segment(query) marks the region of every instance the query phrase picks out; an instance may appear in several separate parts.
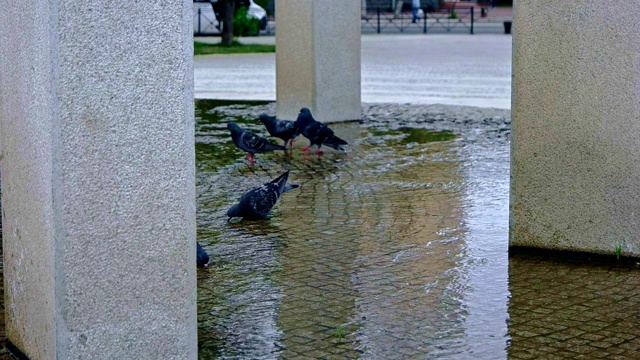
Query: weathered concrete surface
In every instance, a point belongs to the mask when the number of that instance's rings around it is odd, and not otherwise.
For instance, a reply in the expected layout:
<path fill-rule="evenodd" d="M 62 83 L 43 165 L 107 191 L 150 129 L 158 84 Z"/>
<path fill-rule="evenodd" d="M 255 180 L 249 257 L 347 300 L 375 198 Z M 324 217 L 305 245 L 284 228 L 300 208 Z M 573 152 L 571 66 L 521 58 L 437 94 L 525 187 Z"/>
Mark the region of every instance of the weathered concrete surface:
<path fill-rule="evenodd" d="M 318 121 L 339 121 L 359 119 L 361 98 L 360 49 L 360 4 L 356 1 L 330 0 L 279 0 L 276 4 L 276 20 L 278 24 L 278 35 L 276 39 L 276 89 L 278 106 L 277 117 L 285 119 L 295 119 L 301 107 L 309 107 Z"/>
<path fill-rule="evenodd" d="M 0 65 L 0 122 L 2 181 L 2 203 L 5 310 L 6 333 L 9 339 L 32 359 L 50 359 L 55 357 L 56 338 L 55 334 L 54 261 L 54 227 L 53 190 L 51 186 L 53 175 L 53 138 L 51 130 L 54 87 L 52 83 L 51 65 L 50 50 L 52 46 L 48 24 L 51 14 L 34 1 L 17 2 L 1 1 L 0 6 Z"/>
<path fill-rule="evenodd" d="M 510 243 L 514 246 L 527 246 L 614 254 L 618 247 L 624 255 L 640 256 L 640 142 L 640 66 L 640 44 L 638 40 L 636 14 L 640 13 L 640 2 L 596 2 L 583 0 L 557 1 L 538 1 L 522 0 L 517 3 L 514 20 L 517 25 L 514 41 L 513 128 Z"/>
<path fill-rule="evenodd" d="M 192 80 L 191 1 L 172 0 L 152 5 L 147 3 L 88 1 L 3 1 L 0 5 L 0 127 L 2 142 L 2 167 L 4 270 L 7 337 L 32 359 L 131 358 L 196 358 L 196 342 L 194 137 Z"/>
<path fill-rule="evenodd" d="M 478 36 L 462 35 L 372 35 L 361 37 L 362 67 L 362 102 L 370 102 L 463 105 L 509 109 L 511 105 L 511 55 L 512 37 L 507 35 L 484 35 Z M 194 61 L 195 81 L 195 94 L 197 98 L 247 100 L 276 100 L 275 56 L 271 54 L 238 54 L 234 55 L 218 55 L 196 56 Z M 275 43 L 274 37 L 241 38 L 242 43 Z M 210 42 L 220 40 L 216 38 L 198 38 L 197 41 Z"/>

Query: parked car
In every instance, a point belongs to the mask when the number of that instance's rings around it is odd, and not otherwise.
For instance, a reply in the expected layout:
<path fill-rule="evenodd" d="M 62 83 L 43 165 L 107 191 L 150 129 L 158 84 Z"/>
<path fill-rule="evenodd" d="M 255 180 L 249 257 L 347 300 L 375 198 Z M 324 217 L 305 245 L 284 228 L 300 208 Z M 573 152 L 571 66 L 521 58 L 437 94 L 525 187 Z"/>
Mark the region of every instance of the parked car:
<path fill-rule="evenodd" d="M 260 21 L 260 30 L 265 30 L 268 22 L 267 13 L 265 9 L 258 5 L 252 0 L 249 0 L 248 13 L 248 14 L 257 19 Z"/>
<path fill-rule="evenodd" d="M 198 2 L 194 1 L 193 6 L 193 22 L 194 34 L 202 35 L 219 34 L 221 31 L 221 23 L 219 22 L 211 2 Z"/>
<path fill-rule="evenodd" d="M 223 1 L 215 0 L 194 0 L 193 6 L 194 34 L 217 34 L 221 32 L 222 28 L 222 24 L 219 19 L 224 18 L 224 6 Z M 238 0 L 238 6 L 246 6 L 248 10 L 248 15 L 259 20 L 260 30 L 265 30 L 268 22 L 267 11 L 252 0 Z"/>

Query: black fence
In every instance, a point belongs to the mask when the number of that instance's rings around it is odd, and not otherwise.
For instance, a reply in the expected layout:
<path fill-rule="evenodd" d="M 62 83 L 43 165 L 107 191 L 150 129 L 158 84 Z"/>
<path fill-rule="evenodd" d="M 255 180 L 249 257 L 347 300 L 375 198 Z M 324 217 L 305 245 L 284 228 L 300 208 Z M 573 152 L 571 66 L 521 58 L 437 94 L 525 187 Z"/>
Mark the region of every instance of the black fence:
<path fill-rule="evenodd" d="M 361 30 L 362 34 L 389 33 L 399 32 L 404 33 L 435 33 L 465 33 L 469 34 L 484 33 L 511 33 L 511 20 L 505 21 L 503 26 L 503 20 L 484 20 L 486 14 L 476 8 L 471 7 L 467 8 L 442 9 L 435 11 L 422 11 L 419 18 L 414 23 L 412 11 L 404 11 L 397 13 L 380 7 L 361 15 Z M 221 25 L 215 15 L 203 12 L 198 9 L 194 14 L 194 36 L 220 35 Z M 259 31 L 259 35 L 274 35 L 276 31 L 276 24 L 271 17 L 265 28 Z M 478 18 L 483 18 L 478 23 L 474 20 Z"/>
<path fill-rule="evenodd" d="M 443 9 L 433 12 L 422 11 L 418 20 L 414 21 L 412 12 L 405 11 L 398 13 L 383 10 L 379 8 L 374 11 L 361 15 L 361 27 L 362 33 L 377 33 L 390 32 L 417 33 L 421 32 L 426 34 L 431 32 L 446 33 L 454 32 L 474 34 L 474 7 L 469 8 L 453 9 Z"/>

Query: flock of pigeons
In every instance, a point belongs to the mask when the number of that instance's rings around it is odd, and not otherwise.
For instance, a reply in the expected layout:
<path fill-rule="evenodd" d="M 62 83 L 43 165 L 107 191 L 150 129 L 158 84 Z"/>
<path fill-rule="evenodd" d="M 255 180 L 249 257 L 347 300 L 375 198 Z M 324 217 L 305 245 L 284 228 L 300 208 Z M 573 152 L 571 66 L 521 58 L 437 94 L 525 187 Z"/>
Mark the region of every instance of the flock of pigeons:
<path fill-rule="evenodd" d="M 253 164 L 256 153 L 279 150 L 286 150 L 288 143 L 293 148 L 294 138 L 301 134 L 310 141 L 310 145 L 301 150 L 305 152 L 310 151 L 311 146 L 317 146 L 316 154 L 322 154 L 321 146 L 325 145 L 344 152 L 343 145 L 349 145 L 346 141 L 337 137 L 331 129 L 324 124 L 315 120 L 308 108 L 302 108 L 296 121 L 280 120 L 275 117 L 264 114 L 260 115 L 259 119 L 265 126 L 271 136 L 284 140 L 284 145 L 273 144 L 265 138 L 243 129 L 234 122 L 229 122 L 227 126 L 231 133 L 232 139 L 235 145 L 247 153 L 245 157 Z M 282 193 L 299 187 L 299 185 L 287 185 L 289 170 L 285 173 L 259 187 L 253 189 L 242 195 L 238 203 L 231 207 L 227 212 L 228 220 L 235 217 L 250 219 L 262 219 L 266 218 Z M 207 266 L 210 257 L 197 242 L 197 266 Z"/>

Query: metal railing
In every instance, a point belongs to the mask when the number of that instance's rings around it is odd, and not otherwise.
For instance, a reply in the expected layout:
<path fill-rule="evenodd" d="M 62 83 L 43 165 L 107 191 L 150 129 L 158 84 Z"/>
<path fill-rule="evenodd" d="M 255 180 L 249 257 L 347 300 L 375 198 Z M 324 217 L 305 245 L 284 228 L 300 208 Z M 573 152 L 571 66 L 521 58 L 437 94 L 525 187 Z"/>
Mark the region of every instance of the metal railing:
<path fill-rule="evenodd" d="M 424 11 L 423 16 L 414 23 L 412 12 L 402 12 L 397 15 L 391 11 L 385 11 L 380 8 L 361 16 L 361 25 L 362 33 L 370 33 L 374 32 L 378 33 L 399 31 L 400 32 L 422 32 L 426 34 L 430 32 L 467 32 L 474 35 L 474 7 L 469 8 L 451 9 L 444 9 L 434 12 L 430 12 Z"/>
<path fill-rule="evenodd" d="M 413 13 L 405 10 L 397 15 L 393 12 L 378 8 L 361 16 L 361 33 L 387 33 L 392 32 L 413 33 L 465 33 L 474 34 L 474 7 L 455 9 L 443 9 L 433 12 L 424 11 L 420 19 L 413 23 Z M 220 34 L 221 25 L 216 18 L 212 17 L 198 9 L 194 22 L 194 36 Z M 269 21 L 266 28 L 259 32 L 263 35 L 274 35 L 276 28 L 274 21 Z"/>
<path fill-rule="evenodd" d="M 194 36 L 210 35 L 213 34 L 220 33 L 221 29 L 221 25 L 213 12 L 202 12 L 202 9 L 198 8 L 194 20 Z"/>

